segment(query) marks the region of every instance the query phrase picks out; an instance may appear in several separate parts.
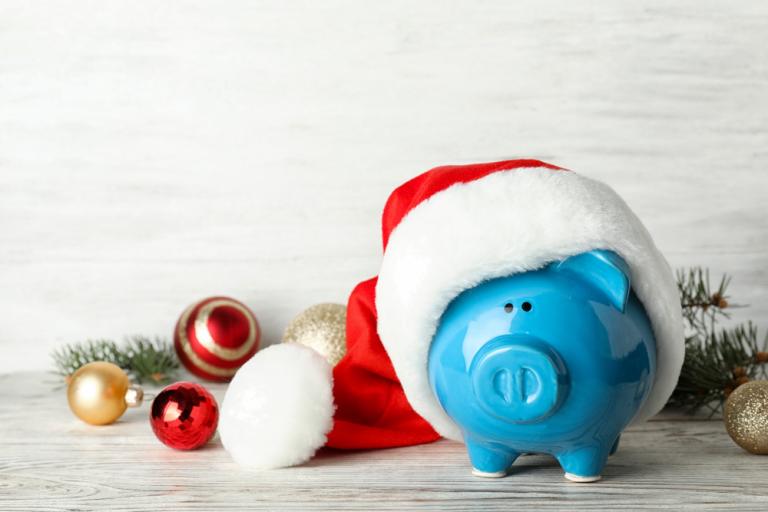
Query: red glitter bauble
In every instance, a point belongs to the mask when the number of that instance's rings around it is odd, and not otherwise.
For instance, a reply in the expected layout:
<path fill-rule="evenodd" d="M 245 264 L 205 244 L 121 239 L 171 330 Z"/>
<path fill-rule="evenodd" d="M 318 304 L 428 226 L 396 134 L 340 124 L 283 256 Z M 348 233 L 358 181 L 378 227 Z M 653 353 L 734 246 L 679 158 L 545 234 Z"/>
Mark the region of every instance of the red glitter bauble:
<path fill-rule="evenodd" d="M 158 439 L 169 447 L 180 450 L 191 450 L 196 449 L 206 444 L 216 432 L 219 414 L 216 400 L 203 386 L 190 382 L 178 382 L 163 389 L 153 400 L 150 413 L 150 422 L 153 430 Z"/>
<path fill-rule="evenodd" d="M 193 304 L 184 311 L 177 323 L 174 334 L 174 344 L 179 358 L 189 371 L 202 378 L 215 381 L 228 381 L 245 362 L 259 349 L 260 335 L 259 325 L 254 314 L 243 304 L 233 299 L 225 297 L 212 297 Z"/>

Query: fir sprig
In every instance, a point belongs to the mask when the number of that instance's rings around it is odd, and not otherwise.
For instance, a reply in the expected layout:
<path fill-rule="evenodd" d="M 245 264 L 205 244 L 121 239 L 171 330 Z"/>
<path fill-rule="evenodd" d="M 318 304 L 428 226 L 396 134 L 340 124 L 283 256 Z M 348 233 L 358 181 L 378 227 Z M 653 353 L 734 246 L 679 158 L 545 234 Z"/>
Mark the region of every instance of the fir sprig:
<path fill-rule="evenodd" d="M 726 292 L 727 288 L 730 283 L 730 277 L 726 275 L 722 276 L 718 285 L 714 292 L 710 285 L 709 270 L 697 267 L 686 270 L 677 270 L 677 283 L 684 317 L 688 328 L 692 331 L 694 336 L 712 331 L 719 317 L 729 318 L 726 308 L 733 307 L 729 304 Z"/>
<path fill-rule="evenodd" d="M 728 308 L 736 307 L 730 304 L 726 292 L 731 278 L 723 275 L 716 288 L 711 288 L 709 270 L 697 267 L 677 272 L 677 281 L 686 328 L 686 352 L 683 366 L 677 386 L 670 400 L 671 405 L 682 407 L 692 413 L 705 407 L 713 414 L 720 410 L 724 401 L 732 391 L 742 384 L 756 378 L 766 377 L 768 335 L 759 346 L 757 328 L 750 322 L 727 328 L 718 328 L 718 321 L 722 318 L 729 318 Z"/>
<path fill-rule="evenodd" d="M 114 363 L 126 371 L 135 382 L 140 383 L 148 382 L 159 384 L 171 381 L 180 367 L 172 344 L 161 338 L 151 338 L 139 335 L 128 337 L 123 344 L 119 344 L 112 340 L 106 339 L 90 340 L 83 342 L 67 345 L 56 350 L 51 354 L 58 374 L 66 379 L 78 369 L 85 364 L 96 361 L 102 361 Z"/>

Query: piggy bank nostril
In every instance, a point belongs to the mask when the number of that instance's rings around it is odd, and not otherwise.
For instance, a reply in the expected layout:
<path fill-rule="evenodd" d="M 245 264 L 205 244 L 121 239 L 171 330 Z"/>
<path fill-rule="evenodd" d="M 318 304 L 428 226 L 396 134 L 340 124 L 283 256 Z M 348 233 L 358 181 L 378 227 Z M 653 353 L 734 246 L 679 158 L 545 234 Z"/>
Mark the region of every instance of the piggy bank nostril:
<path fill-rule="evenodd" d="M 493 388 L 497 395 L 501 397 L 504 402 L 508 404 L 512 404 L 512 396 L 513 392 L 510 374 L 509 370 L 500 370 L 494 375 L 493 382 Z"/>
<path fill-rule="evenodd" d="M 517 388 L 519 395 L 519 400 L 524 403 L 531 403 L 535 401 L 540 389 L 540 382 L 538 374 L 529 368 L 522 367 L 515 373 Z"/>

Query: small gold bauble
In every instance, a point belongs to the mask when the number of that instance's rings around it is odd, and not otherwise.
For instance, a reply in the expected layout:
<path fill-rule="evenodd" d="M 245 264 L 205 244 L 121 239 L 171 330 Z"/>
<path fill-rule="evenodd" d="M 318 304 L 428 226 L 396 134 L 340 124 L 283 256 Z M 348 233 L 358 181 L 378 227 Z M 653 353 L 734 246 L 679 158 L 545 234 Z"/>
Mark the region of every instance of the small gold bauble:
<path fill-rule="evenodd" d="M 730 394 L 725 404 L 724 413 L 724 420 L 727 432 L 738 445 L 753 454 L 768 454 L 768 381 L 751 381 L 740 386 Z"/>
<path fill-rule="evenodd" d="M 307 309 L 294 318 L 288 326 L 283 336 L 283 343 L 299 343 L 314 349 L 326 358 L 331 365 L 335 366 L 342 358 L 346 352 L 346 307 L 340 304 L 325 303 L 315 305 Z"/>
<path fill-rule="evenodd" d="M 105 362 L 91 362 L 78 369 L 71 377 L 68 384 L 67 397 L 70 408 L 76 416 L 85 422 L 94 425 L 104 425 L 112 423 L 122 416 L 128 406 L 140 405 L 143 394 L 140 388 L 131 386 L 128 376 L 120 367 L 114 364 Z"/>

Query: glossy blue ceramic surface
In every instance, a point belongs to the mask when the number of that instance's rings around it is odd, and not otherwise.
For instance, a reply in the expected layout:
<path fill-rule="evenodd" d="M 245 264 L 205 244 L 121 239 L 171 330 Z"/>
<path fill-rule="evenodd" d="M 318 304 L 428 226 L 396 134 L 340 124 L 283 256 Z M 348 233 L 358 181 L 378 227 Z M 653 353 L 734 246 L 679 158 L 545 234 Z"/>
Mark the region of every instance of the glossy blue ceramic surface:
<path fill-rule="evenodd" d="M 446 412 L 461 427 L 474 471 L 483 476 L 502 476 L 520 453 L 547 453 L 555 456 L 570 479 L 588 481 L 597 479 L 624 429 L 646 399 L 655 373 L 655 340 L 644 308 L 631 290 L 627 265 L 615 254 L 608 251 L 590 251 L 547 266 L 543 269 L 487 281 L 459 295 L 444 312 L 430 348 L 428 368 L 431 387 Z"/>

